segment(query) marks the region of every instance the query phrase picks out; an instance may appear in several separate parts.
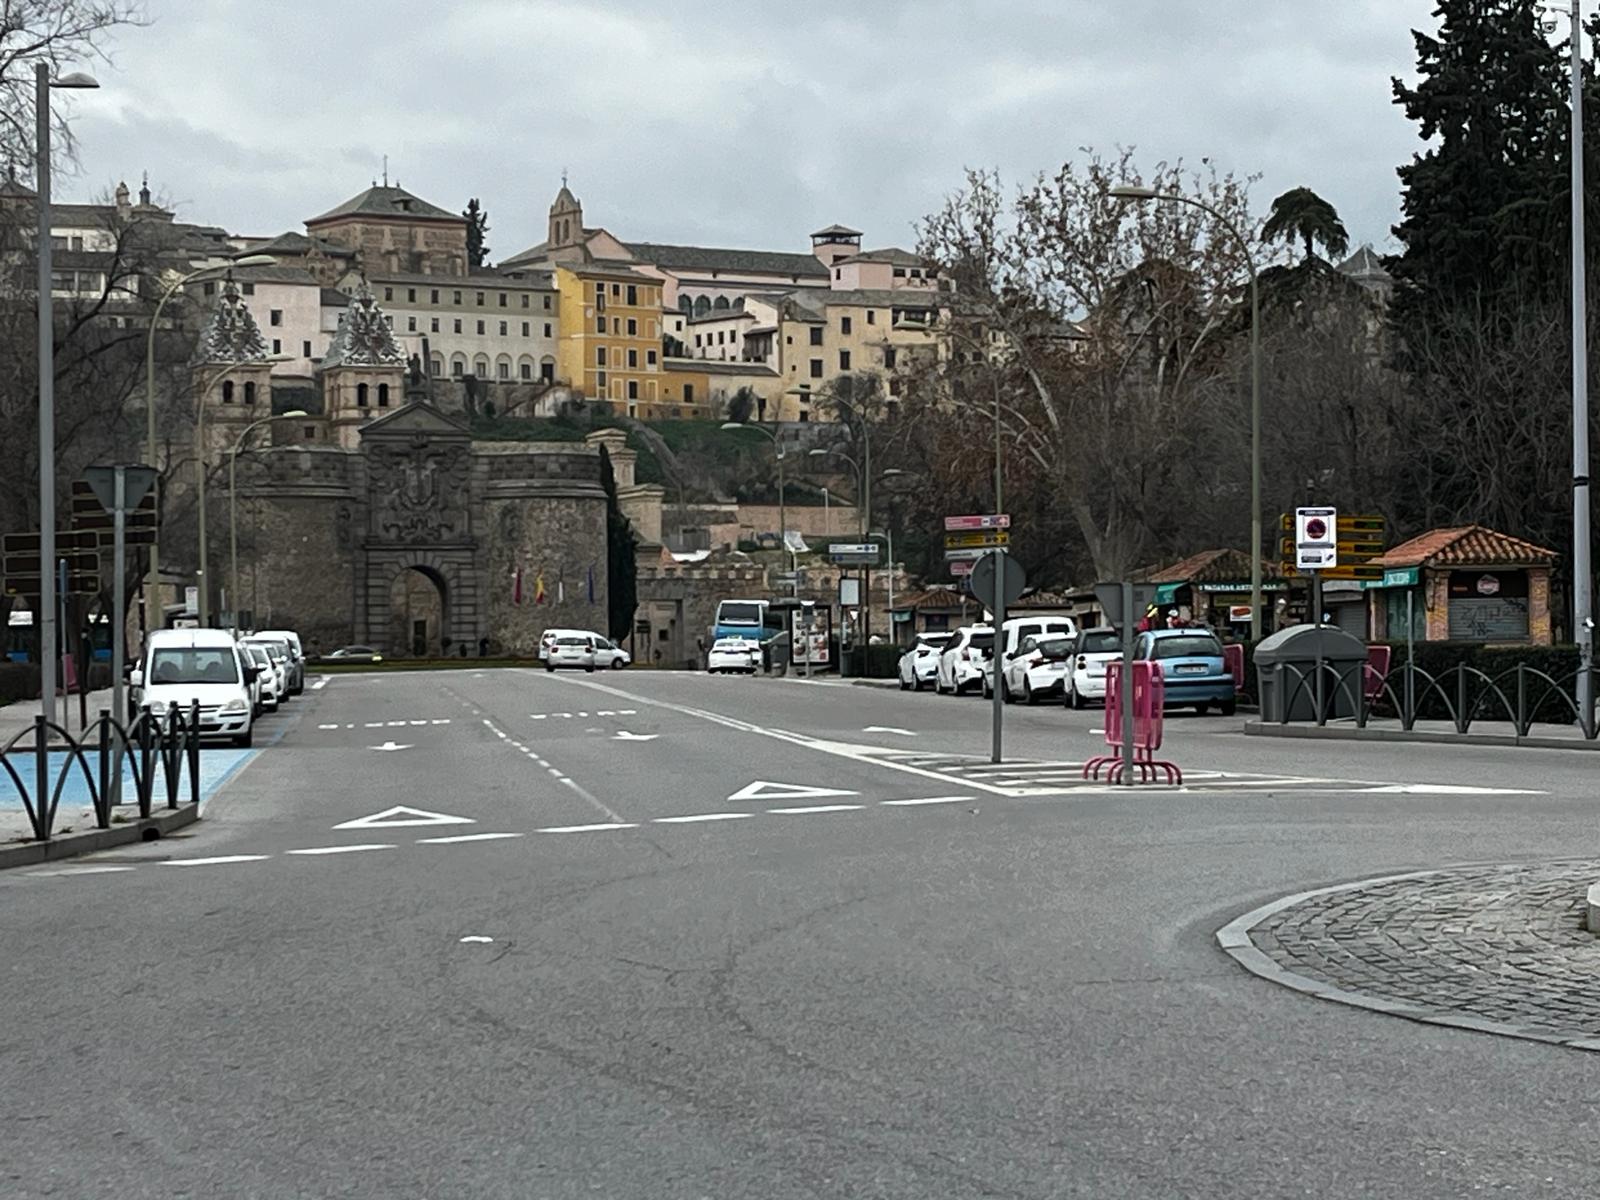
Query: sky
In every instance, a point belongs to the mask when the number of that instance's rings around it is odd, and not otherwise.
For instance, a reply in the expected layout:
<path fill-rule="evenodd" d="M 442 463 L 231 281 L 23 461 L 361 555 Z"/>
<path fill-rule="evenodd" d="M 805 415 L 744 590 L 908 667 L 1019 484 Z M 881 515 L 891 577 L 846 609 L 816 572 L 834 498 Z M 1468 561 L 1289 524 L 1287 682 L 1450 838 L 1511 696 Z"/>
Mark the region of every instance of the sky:
<path fill-rule="evenodd" d="M 1289 187 L 1310 186 L 1339 209 L 1354 245 L 1391 247 L 1399 200 L 1395 168 L 1423 145 L 1392 99 L 1390 77 L 1413 73 L 1412 27 L 1432 28 L 1430 0 L 561 0 L 146 0 L 148 25 L 117 31 L 106 43 L 112 62 L 88 64 L 103 88 L 72 96 L 72 125 L 81 147 L 77 176 L 56 182 L 60 199 L 93 200 L 148 171 L 153 191 L 184 219 L 266 237 L 291 229 L 363 190 L 384 172 L 421 198 L 457 212 L 475 195 L 489 212 L 491 258 L 505 258 L 544 239 L 546 212 L 566 170 L 586 218 L 625 239 L 805 251 L 811 230 L 839 221 L 864 231 L 867 246 L 915 245 L 914 223 L 960 186 L 965 167 L 996 168 L 1013 184 L 1095 149 L 1109 156 L 1131 146 L 1140 164 L 1209 158 L 1220 171 L 1259 177 L 1250 194 L 1258 211 Z"/>

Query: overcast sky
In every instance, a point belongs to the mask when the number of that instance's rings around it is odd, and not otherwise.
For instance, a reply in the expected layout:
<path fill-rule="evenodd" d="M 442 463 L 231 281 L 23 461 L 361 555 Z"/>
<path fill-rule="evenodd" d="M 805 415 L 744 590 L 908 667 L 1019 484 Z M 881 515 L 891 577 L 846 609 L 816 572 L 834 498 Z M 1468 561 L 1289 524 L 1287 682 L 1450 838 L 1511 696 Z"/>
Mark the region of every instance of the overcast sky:
<path fill-rule="evenodd" d="M 1013 182 L 1092 148 L 1135 147 L 1140 163 L 1208 156 L 1222 169 L 1261 176 L 1251 193 L 1259 209 L 1285 189 L 1306 184 L 1336 204 L 1353 240 L 1386 246 L 1399 211 L 1395 167 L 1421 145 L 1391 99 L 1390 76 L 1413 71 L 1412 26 L 1431 27 L 1432 0 L 703 0 L 271 0 L 148 0 L 150 26 L 120 31 L 110 43 L 114 64 L 93 66 L 104 90 L 75 98 L 82 171 L 56 188 L 62 198 L 87 199 L 149 171 L 153 188 L 187 219 L 257 236 L 280 233 L 356 194 L 388 169 L 410 192 L 455 211 L 476 194 L 490 213 L 492 256 L 498 260 L 543 239 L 545 214 L 565 166 L 590 223 L 629 239 L 804 250 L 811 230 L 838 220 L 864 230 L 868 245 L 913 244 L 912 223 L 960 183 L 964 166 L 994 166 Z"/>

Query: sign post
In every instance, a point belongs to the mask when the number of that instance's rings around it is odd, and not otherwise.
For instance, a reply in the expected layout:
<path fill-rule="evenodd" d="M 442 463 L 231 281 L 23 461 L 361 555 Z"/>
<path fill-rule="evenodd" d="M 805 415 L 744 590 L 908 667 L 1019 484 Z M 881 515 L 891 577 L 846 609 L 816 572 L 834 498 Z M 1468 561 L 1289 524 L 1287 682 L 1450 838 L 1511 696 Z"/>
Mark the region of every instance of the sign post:
<path fill-rule="evenodd" d="M 1003 547 L 996 547 L 977 560 L 968 579 L 968 588 L 980 604 L 990 604 L 993 619 L 994 639 L 990 657 L 994 673 L 992 692 L 992 731 L 991 762 L 1001 762 L 1002 748 L 1003 680 L 1001 654 L 1002 649 L 1001 628 L 1004 622 L 1006 607 L 1017 600 L 1026 585 L 1025 573 L 1019 563 L 1008 555 Z"/>
<path fill-rule="evenodd" d="M 1322 572 L 1338 567 L 1338 515 L 1336 509 L 1329 507 L 1299 507 L 1295 514 L 1296 568 L 1310 573 L 1313 626 L 1319 628 L 1323 625 L 1322 586 Z M 1317 724 L 1323 724 L 1325 716 L 1322 641 L 1318 637 L 1314 696 L 1317 709 Z"/>

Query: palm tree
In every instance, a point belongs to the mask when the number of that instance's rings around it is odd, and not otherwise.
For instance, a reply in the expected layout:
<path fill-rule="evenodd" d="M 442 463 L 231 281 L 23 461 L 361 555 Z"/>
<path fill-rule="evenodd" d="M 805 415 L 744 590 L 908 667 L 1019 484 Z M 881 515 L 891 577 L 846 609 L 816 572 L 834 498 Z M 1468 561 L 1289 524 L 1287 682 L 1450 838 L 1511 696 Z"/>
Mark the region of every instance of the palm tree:
<path fill-rule="evenodd" d="M 1314 243 L 1320 243 L 1331 259 L 1342 256 L 1348 248 L 1347 232 L 1334 207 L 1309 188 L 1297 187 L 1282 194 L 1272 202 L 1270 214 L 1262 229 L 1262 240 L 1303 241 L 1307 260 L 1314 256 Z"/>

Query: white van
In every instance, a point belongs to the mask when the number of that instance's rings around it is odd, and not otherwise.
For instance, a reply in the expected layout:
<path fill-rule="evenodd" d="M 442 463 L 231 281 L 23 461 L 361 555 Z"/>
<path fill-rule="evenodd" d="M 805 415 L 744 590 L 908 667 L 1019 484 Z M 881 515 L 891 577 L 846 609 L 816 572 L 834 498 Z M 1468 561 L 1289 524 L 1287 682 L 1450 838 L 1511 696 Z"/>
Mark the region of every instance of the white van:
<path fill-rule="evenodd" d="M 1072 618 L 1062 615 L 1046 615 L 1042 614 L 1010 618 L 1003 622 L 997 641 L 997 654 L 991 659 L 984 682 L 983 692 L 986 697 L 991 696 L 995 677 L 995 662 L 998 661 L 1002 687 L 1006 684 L 1006 675 L 1020 651 L 1023 643 L 1030 636 L 1037 638 L 1048 636 L 1074 637 L 1079 629 Z"/>
<path fill-rule="evenodd" d="M 143 659 L 129 678 L 136 707 L 148 706 L 161 716 L 174 706 L 186 717 L 191 702 L 198 701 L 201 737 L 208 739 L 229 739 L 235 746 L 249 747 L 253 741 L 252 682 L 257 669 L 227 631 L 195 628 L 153 631 L 147 638 Z"/>

